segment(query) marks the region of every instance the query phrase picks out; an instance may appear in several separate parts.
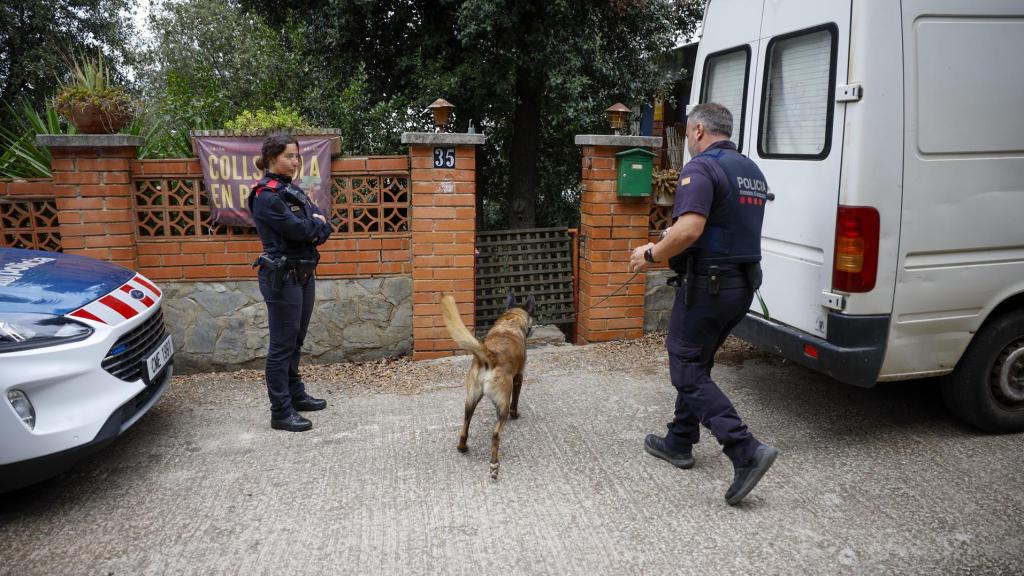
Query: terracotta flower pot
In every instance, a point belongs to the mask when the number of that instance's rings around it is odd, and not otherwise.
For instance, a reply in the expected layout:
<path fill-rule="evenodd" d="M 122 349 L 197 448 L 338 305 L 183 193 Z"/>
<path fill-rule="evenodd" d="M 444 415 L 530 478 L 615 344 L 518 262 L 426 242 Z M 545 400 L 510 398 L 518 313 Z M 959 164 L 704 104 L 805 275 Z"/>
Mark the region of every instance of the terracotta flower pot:
<path fill-rule="evenodd" d="M 119 111 L 110 112 L 93 103 L 74 103 L 62 107 L 59 111 L 76 129 L 78 133 L 89 134 L 110 134 L 118 132 L 131 118 L 130 113 Z"/>

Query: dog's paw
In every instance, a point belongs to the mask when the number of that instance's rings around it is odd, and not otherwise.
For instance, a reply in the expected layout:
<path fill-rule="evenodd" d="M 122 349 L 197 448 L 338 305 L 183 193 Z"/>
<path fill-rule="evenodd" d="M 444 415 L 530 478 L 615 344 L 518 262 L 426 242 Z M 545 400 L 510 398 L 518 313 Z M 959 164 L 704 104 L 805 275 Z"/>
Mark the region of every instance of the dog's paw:
<path fill-rule="evenodd" d="M 492 480 L 498 480 L 499 465 L 498 463 L 490 463 L 490 476 Z"/>
<path fill-rule="evenodd" d="M 468 446 L 464 444 L 461 444 L 457 445 L 457 450 L 461 453 L 466 453 L 468 450 Z"/>
<path fill-rule="evenodd" d="M 509 416 L 510 414 L 511 419 L 518 419 L 519 417 L 519 413 L 516 409 L 515 411 L 510 411 Z"/>

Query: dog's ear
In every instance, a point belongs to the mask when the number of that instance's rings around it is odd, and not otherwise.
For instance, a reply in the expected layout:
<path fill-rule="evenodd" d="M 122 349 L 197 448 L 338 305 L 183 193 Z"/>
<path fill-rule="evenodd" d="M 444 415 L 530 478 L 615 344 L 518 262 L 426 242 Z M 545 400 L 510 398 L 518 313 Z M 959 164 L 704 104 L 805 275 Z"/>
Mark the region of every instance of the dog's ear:
<path fill-rule="evenodd" d="M 506 303 L 506 310 L 510 310 L 516 306 L 516 301 L 514 293 L 510 291 L 507 296 Z"/>
<path fill-rule="evenodd" d="M 524 306 L 523 307 L 528 314 L 532 316 L 535 305 L 535 298 L 531 293 L 527 298 Z"/>

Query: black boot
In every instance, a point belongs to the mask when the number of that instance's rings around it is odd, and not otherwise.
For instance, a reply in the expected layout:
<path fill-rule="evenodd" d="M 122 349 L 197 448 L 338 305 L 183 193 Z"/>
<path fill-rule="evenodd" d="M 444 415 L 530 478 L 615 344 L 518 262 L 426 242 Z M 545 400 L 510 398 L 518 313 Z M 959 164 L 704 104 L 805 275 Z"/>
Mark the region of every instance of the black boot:
<path fill-rule="evenodd" d="M 298 411 L 314 411 L 323 410 L 327 405 L 326 400 L 318 399 L 308 395 L 307 394 L 304 398 L 292 400 L 292 407 Z"/>
<path fill-rule="evenodd" d="M 694 464 L 694 459 L 692 455 L 692 451 L 680 452 L 676 452 L 669 449 L 665 444 L 665 439 L 653 434 L 648 434 L 645 439 L 644 444 L 644 448 L 649 454 L 662 459 L 681 469 L 690 469 Z"/>
<path fill-rule="evenodd" d="M 292 413 L 285 417 L 280 419 L 271 418 L 271 428 L 281 430 L 296 432 L 306 431 L 312 429 L 312 422 L 296 413 Z"/>
<path fill-rule="evenodd" d="M 753 457 L 747 466 L 735 468 L 734 479 L 725 495 L 725 499 L 729 505 L 737 505 L 746 495 L 751 492 L 774 462 L 778 454 L 778 449 L 765 445 L 760 445 L 756 450 Z"/>

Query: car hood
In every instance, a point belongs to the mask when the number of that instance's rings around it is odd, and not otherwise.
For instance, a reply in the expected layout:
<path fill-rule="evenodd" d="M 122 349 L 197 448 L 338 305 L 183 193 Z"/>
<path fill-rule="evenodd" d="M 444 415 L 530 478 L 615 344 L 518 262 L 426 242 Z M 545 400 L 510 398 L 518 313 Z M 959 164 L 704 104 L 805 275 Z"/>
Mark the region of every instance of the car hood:
<path fill-rule="evenodd" d="M 117 265 L 76 255 L 20 249 L 0 249 L 0 312 L 19 312 L 64 315 L 85 305 L 116 289 L 135 276 L 133 271 Z"/>

